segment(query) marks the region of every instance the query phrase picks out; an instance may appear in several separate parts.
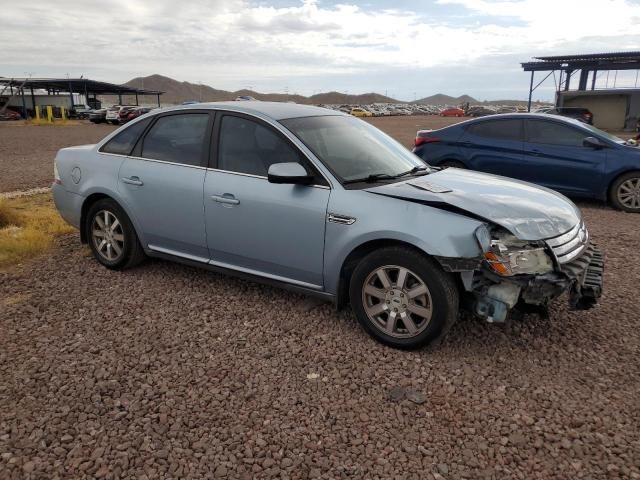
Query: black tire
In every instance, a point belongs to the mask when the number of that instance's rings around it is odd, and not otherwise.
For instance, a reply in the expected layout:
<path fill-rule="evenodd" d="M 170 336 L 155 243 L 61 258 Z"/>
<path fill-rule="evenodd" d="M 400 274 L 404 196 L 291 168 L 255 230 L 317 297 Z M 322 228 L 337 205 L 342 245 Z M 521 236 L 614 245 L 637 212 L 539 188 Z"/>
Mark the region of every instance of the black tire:
<path fill-rule="evenodd" d="M 625 174 L 616 179 L 611 186 L 609 193 L 609 198 L 614 207 L 620 210 L 632 213 L 640 213 L 640 171 L 633 171 Z M 623 203 L 625 196 L 626 195 L 627 204 Z"/>
<path fill-rule="evenodd" d="M 88 210 L 84 226 L 87 240 L 96 260 L 107 268 L 115 270 L 124 270 L 135 266 L 142 262 L 146 257 L 130 219 L 121 207 L 113 199 L 105 198 L 99 200 L 91 205 Z M 100 237 L 94 236 L 94 227 L 101 231 L 100 220 L 104 226 L 105 218 L 111 219 L 107 226 L 116 224 L 110 216 L 111 214 L 117 221 L 119 225 L 110 234 L 110 240 L 115 246 L 108 245 L 99 249 L 101 242 L 99 238 L 105 239 L 104 234 Z M 117 254 L 112 258 L 107 258 L 108 251 Z M 117 251 L 115 244 L 119 246 L 120 252 Z"/>
<path fill-rule="evenodd" d="M 465 169 L 466 167 L 462 162 L 454 160 L 446 160 L 437 165 L 443 168 L 448 168 L 452 167 L 456 168 Z"/>
<path fill-rule="evenodd" d="M 437 263 L 426 255 L 408 247 L 392 246 L 374 251 L 361 260 L 351 276 L 349 290 L 351 306 L 359 322 L 370 335 L 382 343 L 399 349 L 415 349 L 426 345 L 448 330 L 457 318 L 459 305 L 459 293 L 452 275 L 443 271 Z M 365 287 L 374 286 L 371 279 L 381 280 L 375 273 L 381 269 L 385 269 L 392 274 L 394 267 L 399 267 L 408 271 L 400 289 L 396 283 L 399 279 L 390 275 L 386 278 L 391 281 L 391 287 L 386 292 L 388 300 L 380 300 L 379 304 L 390 313 L 381 312 L 377 318 L 371 318 L 367 310 L 372 311 L 378 304 L 366 305 L 370 300 L 365 292 Z M 407 309 L 396 314 L 391 331 L 397 328 L 397 332 L 389 333 L 381 324 L 386 319 L 388 329 L 391 308 L 401 295 L 405 299 L 400 302 L 412 303 L 411 307 L 428 307 L 431 313 L 430 318 L 415 322 L 416 317 Z M 409 293 L 422 286 L 419 282 L 423 283 L 427 288 L 428 302 L 413 303 Z M 416 333 L 411 333 L 404 323 L 407 314 Z M 408 307 L 398 303 L 397 307 Z M 385 291 L 384 287 L 375 291 Z"/>

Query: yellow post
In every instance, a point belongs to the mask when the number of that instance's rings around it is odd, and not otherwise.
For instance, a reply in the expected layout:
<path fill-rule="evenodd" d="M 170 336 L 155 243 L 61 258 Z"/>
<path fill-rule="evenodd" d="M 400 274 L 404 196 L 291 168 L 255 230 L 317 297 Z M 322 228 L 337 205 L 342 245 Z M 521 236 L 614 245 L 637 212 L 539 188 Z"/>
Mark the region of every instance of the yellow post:
<path fill-rule="evenodd" d="M 63 123 L 67 123 L 66 122 L 65 108 L 62 106 L 60 107 L 61 111 L 61 115 Z"/>
<path fill-rule="evenodd" d="M 47 108 L 47 121 L 48 123 L 52 123 L 53 121 L 53 114 L 52 107 L 51 105 L 47 105 L 46 110 Z"/>
<path fill-rule="evenodd" d="M 36 106 L 35 108 L 35 112 L 36 124 L 40 124 L 41 120 L 40 115 L 40 106 Z"/>

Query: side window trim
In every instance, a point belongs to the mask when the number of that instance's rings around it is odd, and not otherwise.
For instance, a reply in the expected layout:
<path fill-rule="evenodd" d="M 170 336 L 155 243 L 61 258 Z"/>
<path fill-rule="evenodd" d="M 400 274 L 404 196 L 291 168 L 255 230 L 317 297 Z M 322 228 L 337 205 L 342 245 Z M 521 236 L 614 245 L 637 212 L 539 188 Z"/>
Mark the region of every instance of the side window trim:
<path fill-rule="evenodd" d="M 195 109 L 185 109 L 157 114 L 139 137 L 130 155 L 129 156 L 137 159 L 185 166 L 188 167 L 206 168 L 208 161 L 208 154 L 211 144 L 214 121 L 217 116 L 215 110 Z M 198 165 L 194 165 L 183 163 L 174 162 L 142 156 L 142 150 L 145 138 L 158 121 L 162 118 L 186 114 L 204 114 L 208 115 L 208 121 L 200 160 Z"/>
<path fill-rule="evenodd" d="M 255 122 L 273 132 L 296 152 L 301 163 L 307 170 L 312 172 L 319 181 L 311 185 L 316 187 L 329 188 L 331 184 L 301 149 L 296 145 L 280 131 L 272 125 L 261 118 L 239 112 L 223 110 L 217 110 L 211 138 L 209 161 L 207 167 L 211 170 L 256 178 L 267 179 L 266 176 L 251 174 L 229 170 L 224 170 L 219 168 L 219 157 L 220 135 L 223 117 L 228 116 L 240 118 Z"/>
<path fill-rule="evenodd" d="M 104 149 L 109 143 L 125 131 L 119 132 L 112 136 L 101 145 L 98 150 L 98 153 L 101 153 L 111 155 L 115 155 L 132 156 L 136 149 L 139 142 L 146 134 L 151 126 L 155 122 L 155 118 L 146 118 L 138 121 L 131 125 L 128 125 L 127 128 L 131 128 L 140 123 L 148 122 L 146 126 L 138 136 L 134 145 L 128 153 L 124 154 L 120 154 L 108 152 L 105 152 Z"/>

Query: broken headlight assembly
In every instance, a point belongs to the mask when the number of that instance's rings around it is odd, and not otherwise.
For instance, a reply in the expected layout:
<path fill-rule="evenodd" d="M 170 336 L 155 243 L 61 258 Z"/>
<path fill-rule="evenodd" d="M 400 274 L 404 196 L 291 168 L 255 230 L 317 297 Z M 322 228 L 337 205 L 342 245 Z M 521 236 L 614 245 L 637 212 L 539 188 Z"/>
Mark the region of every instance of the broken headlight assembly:
<path fill-rule="evenodd" d="M 522 274 L 542 274 L 552 271 L 554 267 L 552 258 L 548 255 L 544 246 L 536 242 L 522 241 L 507 231 L 500 229 L 491 230 L 483 224 L 475 232 L 476 238 L 482 250 L 484 258 L 491 270 L 501 276 L 510 276 Z"/>

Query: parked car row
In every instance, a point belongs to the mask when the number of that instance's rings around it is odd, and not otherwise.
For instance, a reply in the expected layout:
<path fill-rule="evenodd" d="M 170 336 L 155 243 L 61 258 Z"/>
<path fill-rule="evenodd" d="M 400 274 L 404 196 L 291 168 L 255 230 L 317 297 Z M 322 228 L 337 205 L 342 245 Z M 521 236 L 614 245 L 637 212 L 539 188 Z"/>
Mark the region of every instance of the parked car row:
<path fill-rule="evenodd" d="M 101 109 L 93 110 L 89 113 L 88 118 L 92 123 L 109 123 L 115 125 L 124 124 L 144 114 L 149 112 L 154 109 L 148 107 L 115 105 L 111 107 Z"/>
<path fill-rule="evenodd" d="M 88 243 L 98 263 L 118 271 L 135 265 L 150 255 L 284 286 L 328 299 L 340 306 L 350 304 L 359 322 L 375 339 L 398 348 L 418 348 L 448 331 L 462 307 L 490 322 L 503 322 L 515 306 L 543 307 L 566 292 L 573 309 L 594 308 L 602 291 L 603 259 L 591 241 L 579 209 L 563 195 L 525 182 L 456 168 L 434 169 L 375 127 L 350 115 L 310 106 L 250 101 L 191 105 L 161 110 L 131 122 L 96 144 L 61 149 L 55 158 L 53 196 L 62 217 L 80 230 L 80 241 Z M 483 132 L 468 131 L 470 126 L 495 122 L 481 119 L 457 125 L 458 130 L 417 133 L 427 147 L 467 148 L 459 139 L 485 139 Z M 538 139 L 550 134 L 543 124 L 530 129 L 524 116 L 505 116 L 499 131 L 510 131 L 510 153 L 515 156 L 524 130 Z M 605 154 L 615 141 L 604 137 L 596 149 L 595 139 L 586 147 Z M 480 148 L 473 158 L 484 156 Z"/>

